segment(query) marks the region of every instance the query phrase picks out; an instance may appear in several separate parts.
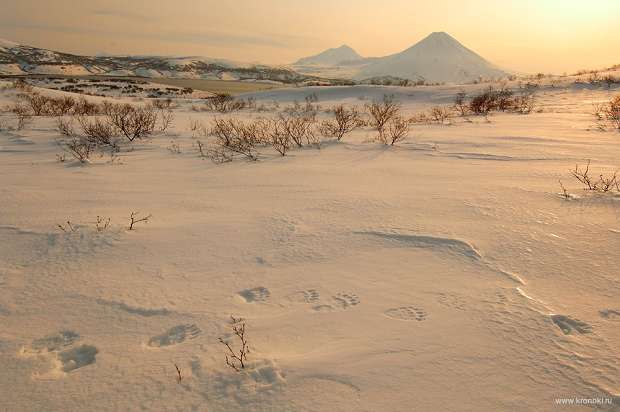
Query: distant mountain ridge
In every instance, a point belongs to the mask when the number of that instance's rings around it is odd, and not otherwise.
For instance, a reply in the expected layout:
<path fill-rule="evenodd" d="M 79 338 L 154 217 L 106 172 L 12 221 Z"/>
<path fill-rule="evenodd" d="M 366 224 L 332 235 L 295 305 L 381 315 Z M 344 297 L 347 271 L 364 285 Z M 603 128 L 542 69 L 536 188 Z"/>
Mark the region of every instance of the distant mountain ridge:
<path fill-rule="evenodd" d="M 0 74 L 11 75 L 37 74 L 76 75 L 104 75 L 183 78 L 208 79 L 269 81 L 288 83 L 301 83 L 323 80 L 313 76 L 300 74 L 288 68 L 263 65 L 243 65 L 219 59 L 188 57 L 130 56 L 82 56 L 22 45 L 11 41 L 0 39 Z"/>
<path fill-rule="evenodd" d="M 472 81 L 482 78 L 500 78 L 507 77 L 508 73 L 492 64 L 476 53 L 469 49 L 445 32 L 434 32 L 411 47 L 399 53 L 383 57 L 373 58 L 363 58 L 355 53 L 360 58 L 345 60 L 318 58 L 322 56 L 334 56 L 338 54 L 332 51 L 340 49 L 331 49 L 312 57 L 301 59 L 292 66 L 296 71 L 320 75 L 321 71 L 317 67 L 322 60 L 325 69 L 333 73 L 336 66 L 353 79 L 361 81 L 373 78 L 391 77 L 416 81 L 459 83 Z"/>

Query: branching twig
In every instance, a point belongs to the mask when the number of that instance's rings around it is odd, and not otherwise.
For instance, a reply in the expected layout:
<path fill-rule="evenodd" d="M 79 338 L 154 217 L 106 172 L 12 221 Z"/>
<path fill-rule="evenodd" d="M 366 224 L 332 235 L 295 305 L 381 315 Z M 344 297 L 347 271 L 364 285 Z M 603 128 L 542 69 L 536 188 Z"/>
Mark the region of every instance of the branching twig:
<path fill-rule="evenodd" d="M 147 216 L 140 218 L 138 217 L 139 213 L 140 212 L 132 212 L 130 218 L 131 219 L 130 223 L 129 230 L 133 230 L 133 226 L 138 223 L 143 222 L 148 223 L 149 219 L 153 216 L 150 214 Z"/>
<path fill-rule="evenodd" d="M 236 351 L 232 348 L 230 343 L 221 338 L 219 340 L 227 349 L 229 353 L 225 355 L 227 365 L 231 368 L 238 372 L 245 368 L 245 363 L 247 359 L 247 356 L 250 352 L 247 339 L 245 335 L 245 327 L 246 325 L 242 318 L 235 318 L 231 316 L 232 330 L 239 340 L 240 348 Z"/>

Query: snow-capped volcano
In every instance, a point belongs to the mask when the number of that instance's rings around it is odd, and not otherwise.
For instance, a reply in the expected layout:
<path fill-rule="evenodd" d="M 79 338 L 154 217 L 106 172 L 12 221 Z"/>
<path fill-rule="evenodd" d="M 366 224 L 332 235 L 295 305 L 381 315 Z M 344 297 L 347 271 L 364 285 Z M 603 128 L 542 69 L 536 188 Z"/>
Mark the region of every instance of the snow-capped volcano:
<path fill-rule="evenodd" d="M 467 82 L 481 78 L 499 78 L 504 77 L 508 74 L 492 64 L 462 44 L 445 32 L 434 32 L 413 46 L 399 53 L 383 57 L 362 57 L 348 46 L 327 50 L 317 55 L 300 59 L 292 66 L 297 72 L 321 76 L 349 78 L 364 81 L 371 79 L 406 79 L 415 81 L 460 83 Z"/>
<path fill-rule="evenodd" d="M 479 55 L 464 46 L 448 34 L 444 32 L 434 32 L 413 46 L 400 53 L 377 59 L 362 68 L 355 77 L 361 79 L 379 76 L 394 76 L 414 80 L 422 79 L 433 82 L 461 82 L 470 81 L 482 77 L 486 78 L 503 77 L 506 73 L 490 63 Z"/>

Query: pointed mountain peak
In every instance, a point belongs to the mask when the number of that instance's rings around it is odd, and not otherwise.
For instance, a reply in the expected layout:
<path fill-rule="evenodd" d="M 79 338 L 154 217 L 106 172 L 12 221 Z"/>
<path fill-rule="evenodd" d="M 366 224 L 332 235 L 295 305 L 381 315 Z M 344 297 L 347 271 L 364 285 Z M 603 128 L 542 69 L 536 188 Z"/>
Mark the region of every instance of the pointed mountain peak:
<path fill-rule="evenodd" d="M 315 65 L 334 66 L 344 62 L 363 59 L 356 51 L 346 44 L 344 44 L 339 47 L 328 49 L 316 55 L 303 58 L 297 61 L 294 65 Z"/>

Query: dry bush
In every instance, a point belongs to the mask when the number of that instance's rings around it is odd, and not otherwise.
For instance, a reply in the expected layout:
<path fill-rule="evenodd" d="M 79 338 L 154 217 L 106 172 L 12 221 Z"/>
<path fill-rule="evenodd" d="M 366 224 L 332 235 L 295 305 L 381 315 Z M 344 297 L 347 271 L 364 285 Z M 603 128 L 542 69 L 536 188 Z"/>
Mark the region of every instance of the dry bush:
<path fill-rule="evenodd" d="M 234 153 L 224 147 L 219 146 L 215 146 L 207 149 L 203 152 L 201 148 L 201 153 L 203 153 L 205 157 L 207 157 L 215 163 L 219 164 L 231 162 L 233 158 Z"/>
<path fill-rule="evenodd" d="M 25 103 L 29 108 L 31 112 L 34 116 L 41 116 L 48 115 L 50 112 L 49 104 L 50 100 L 49 98 L 38 93 L 23 93 L 18 96 L 25 102 Z"/>
<path fill-rule="evenodd" d="M 336 138 L 339 141 L 346 135 L 362 125 L 362 121 L 360 117 L 360 112 L 354 107 L 348 110 L 344 105 L 340 105 L 333 108 L 332 111 L 334 114 L 334 119 L 323 121 L 320 126 L 320 131 L 324 136 Z"/>
<path fill-rule="evenodd" d="M 599 130 L 606 130 L 609 126 L 609 128 L 616 129 L 620 130 L 620 96 L 617 96 L 609 102 L 601 104 L 595 104 L 594 107 L 594 113 L 593 113 L 596 118 Z"/>
<path fill-rule="evenodd" d="M 116 104 L 106 103 L 103 108 L 109 122 L 123 135 L 131 142 L 137 139 L 141 139 L 153 133 L 156 124 L 157 116 L 155 110 L 151 107 L 143 107 L 137 108 L 128 104 Z"/>
<path fill-rule="evenodd" d="M 118 133 L 114 126 L 106 119 L 96 118 L 92 119 L 85 116 L 77 116 L 77 120 L 81 128 L 83 134 L 87 140 L 97 147 L 109 147 L 114 151 L 119 151 L 119 143 L 116 138 Z"/>
<path fill-rule="evenodd" d="M 409 131 L 409 121 L 403 117 L 398 115 L 391 118 L 384 129 L 383 133 L 379 133 L 378 140 L 383 144 L 392 146 L 401 141 L 405 139 Z"/>
<path fill-rule="evenodd" d="M 430 118 L 436 123 L 440 124 L 444 124 L 446 120 L 448 120 L 449 119 L 451 114 L 449 109 L 444 107 L 436 106 L 431 108 L 429 114 L 430 114 Z"/>
<path fill-rule="evenodd" d="M 224 93 L 220 93 L 213 97 L 206 99 L 205 104 L 207 110 L 217 111 L 221 113 L 226 113 L 242 109 L 246 107 L 246 102 L 241 99 L 236 99 L 229 94 Z"/>
<path fill-rule="evenodd" d="M 280 114 L 277 120 L 279 130 L 288 136 L 290 141 L 294 142 L 299 147 L 303 147 L 304 144 L 311 144 L 316 141 L 313 127 L 315 122 L 315 117 L 310 116 L 291 114 Z"/>
<path fill-rule="evenodd" d="M 71 155 L 81 163 L 85 163 L 89 161 L 91 155 L 95 149 L 96 145 L 88 139 L 83 137 L 75 137 L 64 145 Z"/>
<path fill-rule="evenodd" d="M 73 113 L 76 104 L 76 100 L 70 96 L 66 96 L 62 97 L 56 98 L 51 98 L 48 103 L 48 109 L 50 114 L 54 116 L 64 116 Z"/>
<path fill-rule="evenodd" d="M 521 94 L 516 96 L 513 101 L 513 110 L 518 113 L 525 114 L 529 114 L 534 110 L 535 102 L 535 96 L 533 92 L 525 90 Z"/>
<path fill-rule="evenodd" d="M 492 111 L 506 111 L 515 112 L 523 114 L 528 114 L 533 111 L 535 102 L 535 96 L 534 91 L 536 87 L 530 84 L 528 84 L 521 88 L 521 92 L 517 95 L 511 90 L 504 86 L 500 89 L 496 90 L 491 86 L 484 92 L 472 98 L 469 105 L 469 110 L 474 114 L 487 116 Z"/>
<path fill-rule="evenodd" d="M 618 171 L 614 172 L 611 176 L 606 176 L 601 173 L 597 179 L 590 176 L 590 162 L 589 160 L 584 170 L 576 164 L 574 171 L 573 169 L 570 174 L 584 186 L 584 190 L 606 193 L 615 189 L 620 192 L 620 182 L 617 177 Z"/>
<path fill-rule="evenodd" d="M 220 147 L 220 152 L 228 150 L 230 152 L 239 154 L 244 156 L 248 159 L 254 161 L 258 159 L 258 154 L 256 150 L 256 146 L 263 138 L 261 134 L 263 133 L 261 126 L 256 123 L 245 123 L 240 120 L 232 118 L 223 119 L 219 118 L 215 118 L 212 122 L 212 126 L 210 134 L 216 138 L 216 145 Z"/>
<path fill-rule="evenodd" d="M 370 124 L 382 135 L 385 126 L 390 120 L 398 115 L 400 111 L 400 105 L 396 102 L 394 100 L 393 96 L 389 96 L 385 95 L 382 101 L 376 101 L 366 105 L 366 109 L 371 119 Z"/>
<path fill-rule="evenodd" d="M 285 156 L 290 149 L 293 143 L 291 139 L 289 134 L 284 131 L 280 123 L 277 119 L 274 119 L 269 122 L 269 127 L 267 128 L 268 138 L 271 145 L 280 155 Z"/>
<path fill-rule="evenodd" d="M 477 115 L 482 115 L 486 116 L 493 110 L 497 107 L 497 97 L 492 88 L 490 86 L 489 90 L 473 97 L 472 98 L 469 105 L 469 110 L 473 113 Z"/>
<path fill-rule="evenodd" d="M 514 107 L 514 102 L 513 98 L 514 96 L 514 92 L 506 87 L 507 86 L 503 86 L 498 90 L 493 92 L 495 95 L 495 109 L 499 111 L 511 111 Z"/>

